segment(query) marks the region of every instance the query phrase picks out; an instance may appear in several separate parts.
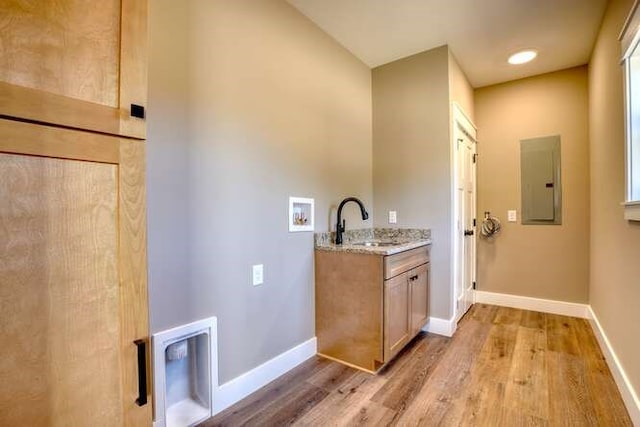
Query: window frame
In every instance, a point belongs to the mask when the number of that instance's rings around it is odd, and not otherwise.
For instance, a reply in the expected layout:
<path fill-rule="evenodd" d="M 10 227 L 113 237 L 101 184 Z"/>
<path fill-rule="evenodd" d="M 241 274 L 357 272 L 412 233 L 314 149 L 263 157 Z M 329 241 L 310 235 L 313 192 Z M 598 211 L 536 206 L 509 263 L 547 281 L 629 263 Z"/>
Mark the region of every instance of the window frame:
<path fill-rule="evenodd" d="M 634 183 L 633 176 L 633 170 L 632 159 L 633 149 L 640 150 L 640 138 L 634 143 L 638 146 L 634 147 L 632 127 L 631 106 L 631 63 L 630 59 L 640 46 L 640 11 L 638 7 L 640 1 L 636 0 L 625 22 L 619 37 L 622 55 L 621 60 L 621 64 L 623 68 L 624 79 L 624 94 L 625 100 L 624 104 L 625 128 L 625 201 L 623 202 L 625 219 L 629 220 L 640 221 L 640 200 L 635 200 L 632 196 L 634 189 L 640 188 L 640 180 Z M 640 169 L 640 164 L 634 166 Z M 640 128 L 637 132 L 640 134 Z"/>

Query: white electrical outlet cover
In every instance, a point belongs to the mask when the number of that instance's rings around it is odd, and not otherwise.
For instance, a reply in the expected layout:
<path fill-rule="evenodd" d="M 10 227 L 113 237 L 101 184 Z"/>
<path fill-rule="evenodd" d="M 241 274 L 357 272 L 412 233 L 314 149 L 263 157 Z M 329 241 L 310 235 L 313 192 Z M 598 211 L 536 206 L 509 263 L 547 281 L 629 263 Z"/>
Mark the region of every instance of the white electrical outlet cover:
<path fill-rule="evenodd" d="M 397 223 L 397 212 L 395 211 L 389 211 L 389 223 L 393 224 Z"/>
<path fill-rule="evenodd" d="M 515 210 L 508 210 L 508 221 L 511 222 L 517 222 L 517 211 Z"/>
<path fill-rule="evenodd" d="M 255 286 L 263 284 L 263 264 L 259 264 L 257 265 L 253 265 L 252 268 L 252 284 Z"/>

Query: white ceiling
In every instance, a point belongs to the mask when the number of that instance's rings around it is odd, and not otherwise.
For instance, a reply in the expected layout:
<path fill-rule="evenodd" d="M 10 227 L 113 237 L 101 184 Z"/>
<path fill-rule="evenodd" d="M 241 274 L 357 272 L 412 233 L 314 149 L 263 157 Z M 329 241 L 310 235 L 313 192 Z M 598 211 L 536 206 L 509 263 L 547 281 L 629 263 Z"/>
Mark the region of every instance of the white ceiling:
<path fill-rule="evenodd" d="M 588 62 L 606 5 L 606 0 L 286 0 L 369 66 L 374 67 L 442 45 L 448 44 L 473 86 L 479 87 L 584 64 Z M 522 48 L 536 48 L 539 52 L 538 58 L 529 64 L 514 66 L 506 63 L 508 55 Z"/>

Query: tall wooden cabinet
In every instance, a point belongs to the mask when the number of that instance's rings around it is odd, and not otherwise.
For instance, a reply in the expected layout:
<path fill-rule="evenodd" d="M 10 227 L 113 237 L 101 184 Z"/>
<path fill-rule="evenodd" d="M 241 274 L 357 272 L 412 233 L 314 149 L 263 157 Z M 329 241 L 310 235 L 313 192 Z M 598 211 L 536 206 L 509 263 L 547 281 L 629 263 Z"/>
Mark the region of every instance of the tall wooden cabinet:
<path fill-rule="evenodd" d="M 148 352 L 148 317 L 144 164 L 146 87 L 147 0 L 76 0 L 35 2 L 17 0 L 1 3 L 2 27 L 0 49 L 0 337 L 0 425 L 150 426 L 152 422 Z"/>

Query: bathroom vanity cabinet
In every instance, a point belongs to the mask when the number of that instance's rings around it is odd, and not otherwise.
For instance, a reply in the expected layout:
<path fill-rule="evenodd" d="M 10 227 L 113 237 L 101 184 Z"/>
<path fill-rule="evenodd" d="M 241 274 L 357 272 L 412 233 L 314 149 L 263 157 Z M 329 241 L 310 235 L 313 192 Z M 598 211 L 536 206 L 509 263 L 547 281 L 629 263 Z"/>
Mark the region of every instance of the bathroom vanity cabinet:
<path fill-rule="evenodd" d="M 319 355 L 374 373 L 391 360 L 411 339 L 417 335 L 428 320 L 429 292 L 429 244 L 389 255 L 375 253 L 319 250 L 315 251 L 316 331 Z"/>

